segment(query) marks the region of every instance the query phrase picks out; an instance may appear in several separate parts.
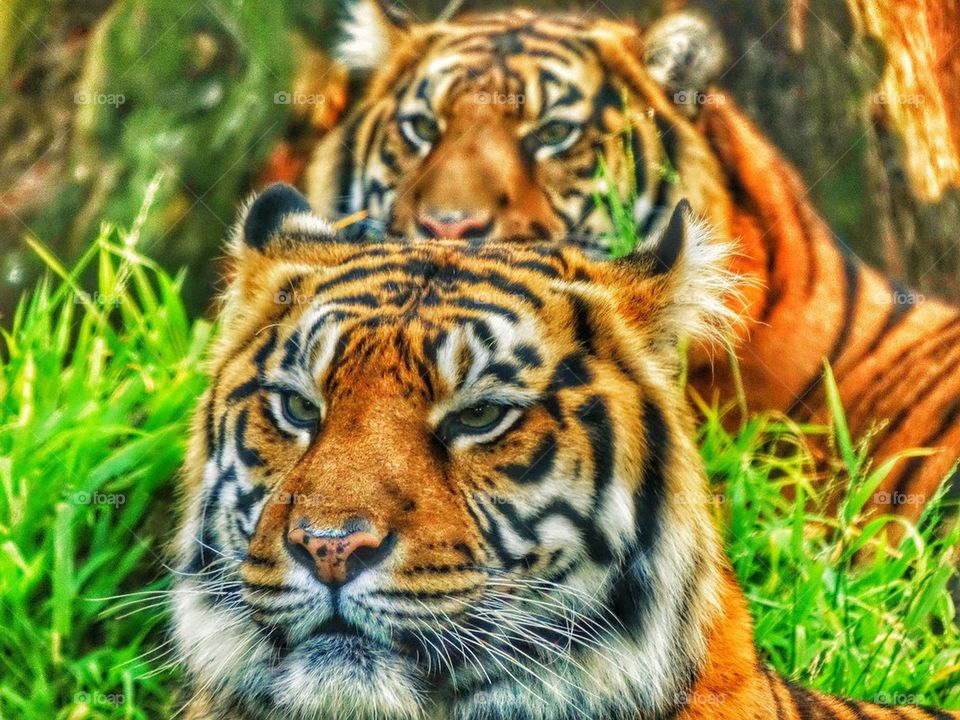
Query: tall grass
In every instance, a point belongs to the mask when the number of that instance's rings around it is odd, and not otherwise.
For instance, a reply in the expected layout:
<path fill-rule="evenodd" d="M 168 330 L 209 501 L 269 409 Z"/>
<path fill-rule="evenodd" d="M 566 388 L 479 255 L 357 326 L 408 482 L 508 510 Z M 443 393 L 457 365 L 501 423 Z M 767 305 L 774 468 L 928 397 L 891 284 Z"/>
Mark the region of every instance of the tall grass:
<path fill-rule="evenodd" d="M 0 718 L 16 720 L 165 718 L 171 715 L 170 695 L 178 679 L 167 663 L 164 545 L 174 530 L 173 487 L 184 449 L 189 413 L 205 382 L 199 367 L 211 330 L 207 323 L 188 319 L 181 297 L 184 274 L 173 279 L 135 251 L 137 232 L 126 234 L 106 228 L 77 267 L 68 272 L 36 245 L 52 272 L 23 300 L 0 345 Z M 705 407 L 700 437 L 703 459 L 715 485 L 715 512 L 728 540 L 730 555 L 756 618 L 758 647 L 774 666 L 792 677 L 828 691 L 866 698 L 960 707 L 960 639 L 947 586 L 954 572 L 960 529 L 941 515 L 944 508 L 936 503 L 897 549 L 880 541 L 880 520 L 863 523 L 862 503 L 887 467 L 871 468 L 864 447 L 853 445 L 842 429 L 842 412 L 836 408 L 840 456 L 845 461 L 839 514 L 810 486 L 802 430 L 763 415 L 749 418 L 737 432 L 727 432 L 715 410 Z M 78 292 L 77 277 L 96 268 L 98 293 Z"/>
<path fill-rule="evenodd" d="M 865 509 L 866 502 L 903 456 L 872 467 L 866 442 L 855 447 L 847 431 L 830 368 L 826 369 L 825 382 L 832 405 L 833 427 L 841 469 L 832 482 L 811 484 L 809 454 L 804 450 L 805 433 L 822 433 L 824 428 L 802 428 L 770 416 L 753 416 L 735 434 L 726 431 L 716 410 L 701 406 L 706 419 L 700 431 L 701 453 L 713 485 L 714 508 L 725 533 L 729 554 L 755 617 L 757 646 L 772 665 L 788 676 L 825 692 L 889 704 L 915 704 L 960 708 L 960 631 L 950 590 L 957 577 L 960 528 L 953 506 L 944 501 L 945 487 L 928 503 L 917 525 L 889 516 L 870 515 Z M 894 545 L 886 537 L 893 524 L 903 531 L 903 540 Z"/>
<path fill-rule="evenodd" d="M 0 718 L 163 718 L 168 692 L 161 674 L 152 674 L 163 665 L 162 653 L 149 654 L 161 642 L 160 613 L 147 612 L 129 616 L 104 614 L 118 595 L 164 587 L 163 546 L 172 529 L 170 514 L 174 477 L 182 457 L 190 410 L 204 383 L 199 365 L 211 329 L 206 322 L 189 320 L 180 297 L 184 277 L 171 278 L 134 250 L 135 234 L 122 235 L 108 227 L 70 274 L 35 244 L 52 271 L 19 306 L 0 346 L 0 535 Z M 91 265 L 98 273 L 98 292 L 83 293 L 76 280 Z"/>

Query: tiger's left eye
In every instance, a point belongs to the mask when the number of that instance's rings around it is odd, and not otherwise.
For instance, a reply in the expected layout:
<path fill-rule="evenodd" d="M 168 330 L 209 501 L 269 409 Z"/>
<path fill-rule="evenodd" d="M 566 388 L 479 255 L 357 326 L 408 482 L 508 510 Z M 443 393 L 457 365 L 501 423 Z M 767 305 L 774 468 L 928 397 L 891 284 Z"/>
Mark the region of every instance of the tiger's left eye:
<path fill-rule="evenodd" d="M 283 395 L 282 401 L 284 414 L 289 421 L 295 425 L 305 428 L 310 428 L 315 427 L 320 418 L 320 408 L 310 400 L 297 393 L 288 393 Z"/>
<path fill-rule="evenodd" d="M 537 141 L 540 145 L 549 147 L 561 145 L 572 138 L 578 129 L 575 125 L 569 122 L 561 120 L 555 120 L 546 123 L 534 131 L 534 135 Z"/>
<path fill-rule="evenodd" d="M 485 429 L 494 425 L 502 419 L 506 412 L 507 408 L 498 405 L 488 404 L 480 404 L 482 405 L 471 406 L 460 411 L 457 417 L 458 422 L 462 425 L 473 430 Z"/>
<path fill-rule="evenodd" d="M 436 121 L 432 118 L 424 114 L 420 114 L 407 119 L 403 121 L 404 124 L 415 137 L 427 144 L 433 144 L 439 138 L 440 130 Z"/>

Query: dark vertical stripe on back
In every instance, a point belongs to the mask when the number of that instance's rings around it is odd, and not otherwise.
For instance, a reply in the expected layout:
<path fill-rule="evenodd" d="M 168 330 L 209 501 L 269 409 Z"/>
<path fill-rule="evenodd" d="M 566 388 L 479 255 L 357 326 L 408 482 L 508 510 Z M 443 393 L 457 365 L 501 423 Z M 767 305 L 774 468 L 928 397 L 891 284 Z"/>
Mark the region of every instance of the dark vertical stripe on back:
<path fill-rule="evenodd" d="M 949 431 L 960 418 L 960 399 L 953 402 L 945 411 L 941 422 L 930 435 L 925 438 L 920 447 L 931 447 L 936 446 L 940 438 Z M 906 464 L 898 480 L 894 496 L 894 505 L 899 504 L 899 501 L 906 498 L 909 484 L 924 462 L 928 460 L 929 456 L 911 457 Z"/>
<path fill-rule="evenodd" d="M 841 323 L 827 359 L 833 368 L 848 343 L 850 334 L 854 325 L 855 316 L 857 311 L 857 299 L 860 286 L 860 276 L 861 270 L 857 261 L 849 252 L 841 251 L 843 261 L 845 280 L 844 302 L 841 313 Z M 797 414 L 805 399 L 819 387 L 823 380 L 823 369 L 818 369 L 815 376 L 810 380 L 802 392 L 797 396 L 787 412 L 789 417 L 799 417 Z"/>
<path fill-rule="evenodd" d="M 649 399 L 644 399 L 643 416 L 646 456 L 640 484 L 634 495 L 636 526 L 636 541 L 638 550 L 648 557 L 652 552 L 660 536 L 662 512 L 666 497 L 666 469 L 671 449 L 671 441 L 669 431 L 662 413 L 658 406 Z"/>

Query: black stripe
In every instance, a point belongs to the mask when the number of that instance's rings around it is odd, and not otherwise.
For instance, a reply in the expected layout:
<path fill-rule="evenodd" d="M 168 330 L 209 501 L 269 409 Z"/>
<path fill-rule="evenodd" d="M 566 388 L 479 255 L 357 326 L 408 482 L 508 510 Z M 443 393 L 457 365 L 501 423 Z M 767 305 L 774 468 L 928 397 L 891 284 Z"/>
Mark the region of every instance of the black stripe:
<path fill-rule="evenodd" d="M 236 470 L 231 466 L 219 475 L 216 481 L 204 499 L 201 523 L 200 535 L 195 546 L 195 552 L 187 565 L 186 572 L 192 574 L 197 574 L 202 572 L 220 556 L 217 539 L 213 536 L 216 514 L 219 510 L 222 491 L 224 486 L 228 483 L 236 483 Z"/>
<path fill-rule="evenodd" d="M 472 310 L 499 315 L 514 323 L 519 322 L 519 316 L 511 309 L 495 303 L 489 302 L 485 302 L 463 297 L 456 297 L 448 301 L 448 304 L 468 310 Z"/>
<path fill-rule="evenodd" d="M 789 693 L 795 709 L 800 720 L 814 720 L 826 717 L 834 717 L 832 714 L 828 715 L 820 711 L 824 708 L 811 691 L 796 685 L 790 681 L 785 679 L 784 683 Z"/>
<path fill-rule="evenodd" d="M 840 251 L 843 262 L 845 281 L 845 289 L 844 302 L 841 312 L 841 324 L 827 358 L 832 368 L 847 345 L 850 334 L 855 323 L 855 317 L 857 310 L 857 298 L 860 285 L 860 276 L 861 270 L 857 261 L 849 252 Z M 815 376 L 809 381 L 804 389 L 795 399 L 787 411 L 787 415 L 791 417 L 800 417 L 798 412 L 804 401 L 810 394 L 817 390 L 823 381 L 823 369 L 818 369 Z M 804 417 L 809 416 L 808 412 Z"/>
<path fill-rule="evenodd" d="M 220 380 L 219 372 L 210 389 L 207 399 L 207 404 L 205 412 L 204 428 L 206 443 L 206 455 L 209 460 L 217 443 L 216 433 L 215 412 L 216 393 Z"/>
<path fill-rule="evenodd" d="M 939 386 L 950 376 L 955 372 L 960 363 L 960 355 L 956 355 L 948 365 L 937 368 L 937 373 L 927 378 L 926 382 L 915 386 L 915 391 L 910 398 L 882 430 L 882 434 L 887 437 L 894 437 L 912 411 L 923 404 L 929 392 Z M 890 369 L 902 379 L 904 368 L 895 367 Z M 938 435 L 930 440 L 935 442 Z M 949 411 L 945 419 L 949 416 Z M 947 431 L 950 426 L 946 426 Z"/>
<path fill-rule="evenodd" d="M 956 399 L 944 412 L 941 423 L 921 442 L 920 447 L 924 448 L 936 446 L 940 438 L 951 430 L 960 417 L 960 399 Z M 895 501 L 906 498 L 908 486 L 925 461 L 929 460 L 929 456 L 918 456 L 910 458 L 904 467 L 896 486 L 894 497 Z"/>
<path fill-rule="evenodd" d="M 874 716 L 866 712 L 865 707 L 867 704 L 862 702 L 840 697 L 833 698 L 842 704 L 846 708 L 859 720 L 874 720 Z"/>
<path fill-rule="evenodd" d="M 314 291 L 315 295 L 323 294 L 332 289 L 340 285 L 364 279 L 376 275 L 398 270 L 402 267 L 399 263 L 394 262 L 370 266 L 364 266 L 356 267 L 346 270 L 323 282 L 317 285 Z"/>
<path fill-rule="evenodd" d="M 568 300 L 571 308 L 574 331 L 574 338 L 581 348 L 591 354 L 594 350 L 594 331 L 591 321 L 589 304 L 579 295 L 568 295 Z"/>
<path fill-rule="evenodd" d="M 576 352 L 565 357 L 557 364 L 547 390 L 548 393 L 555 393 L 560 390 L 571 388 L 580 387 L 592 381 L 592 374 L 586 363 L 586 355 L 581 352 Z"/>
<path fill-rule="evenodd" d="M 940 327 L 930 330 L 925 338 L 919 342 L 913 339 L 909 350 L 898 358 L 896 367 L 917 367 L 930 363 L 929 355 L 938 353 L 942 346 L 950 346 L 960 334 L 960 314 Z M 873 417 L 877 415 L 876 404 L 886 398 L 902 379 L 902 373 L 889 373 L 889 367 L 883 367 L 862 385 L 872 391 L 859 399 L 852 410 L 857 411 L 863 406 L 862 416 Z M 888 382 L 880 383 L 886 377 Z"/>
<path fill-rule="evenodd" d="M 226 403 L 230 405 L 248 397 L 256 392 L 260 386 L 259 378 L 252 378 L 235 387 L 227 396 Z"/>
<path fill-rule="evenodd" d="M 515 347 L 512 352 L 515 358 L 522 363 L 525 367 L 536 368 L 540 368 L 543 364 L 543 360 L 536 348 L 531 345 L 522 344 Z"/>
<path fill-rule="evenodd" d="M 908 294 L 907 290 L 894 280 L 888 280 L 890 293 L 893 300 L 891 309 L 887 316 L 884 324 L 862 357 L 868 357 L 876 351 L 889 334 L 895 330 L 908 316 L 915 306 L 910 303 L 903 303 L 897 302 L 897 298 Z"/>
<path fill-rule="evenodd" d="M 235 445 L 238 458 L 246 467 L 259 467 L 266 464 L 259 452 L 254 448 L 249 447 L 245 445 L 245 436 L 248 424 L 248 408 L 244 407 L 238 415 L 235 427 Z"/>
<path fill-rule="evenodd" d="M 614 431 L 606 404 L 602 396 L 594 395 L 585 400 L 575 411 L 576 416 L 588 435 L 593 463 L 593 507 L 595 512 L 603 492 L 612 480 L 614 467 Z"/>
<path fill-rule="evenodd" d="M 634 495 L 636 534 L 635 540 L 638 552 L 648 557 L 653 554 L 661 532 L 661 524 L 667 489 L 666 470 L 671 452 L 671 444 L 670 432 L 660 408 L 650 398 L 643 401 L 643 419 L 645 438 L 645 462 L 643 468 L 641 482 Z"/>
<path fill-rule="evenodd" d="M 593 521 L 580 513 L 566 500 L 559 498 L 555 498 L 535 515 L 530 521 L 536 526 L 549 517 L 559 516 L 568 520 L 583 533 L 583 537 L 590 559 L 597 564 L 609 564 L 613 559 L 612 553 L 607 543 Z"/>
<path fill-rule="evenodd" d="M 495 468 L 515 483 L 524 484 L 532 484 L 540 482 L 552 472 L 557 450 L 557 441 L 555 436 L 552 432 L 545 435 L 526 463 L 512 463 L 499 466 Z"/>
<path fill-rule="evenodd" d="M 759 667 L 767 681 L 769 691 L 775 707 L 777 720 L 784 720 L 784 716 L 782 704 L 778 695 L 775 680 L 777 679 L 772 674 L 769 668 L 761 663 Z"/>
<path fill-rule="evenodd" d="M 347 121 L 344 133 L 344 137 L 339 155 L 340 166 L 337 174 L 340 179 L 338 185 L 338 195 L 336 201 L 337 205 L 336 209 L 339 214 L 344 215 L 359 211 L 361 207 L 353 207 L 349 204 L 353 194 L 352 188 L 357 170 L 355 158 L 355 147 L 358 131 L 361 121 L 366 116 L 367 108 L 359 108 L 354 117 Z"/>
<path fill-rule="evenodd" d="M 940 710 L 924 706 L 915 706 L 908 706 L 917 711 L 922 713 L 927 717 L 933 720 L 953 720 L 952 716 Z"/>

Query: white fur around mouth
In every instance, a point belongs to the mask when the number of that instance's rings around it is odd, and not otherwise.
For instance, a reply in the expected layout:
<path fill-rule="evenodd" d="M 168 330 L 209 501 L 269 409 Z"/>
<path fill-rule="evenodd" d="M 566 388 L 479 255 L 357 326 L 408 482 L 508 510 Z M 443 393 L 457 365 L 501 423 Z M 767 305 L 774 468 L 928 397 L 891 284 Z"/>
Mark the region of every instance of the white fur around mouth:
<path fill-rule="evenodd" d="M 229 695 L 252 707 L 270 706 L 273 712 L 291 720 L 345 717 L 375 717 L 387 720 L 414 720 L 423 716 L 424 672 L 415 662 L 379 642 L 359 633 L 323 632 L 307 637 L 282 654 L 245 614 L 235 609 L 208 605 L 188 589 L 180 594 L 175 603 L 177 637 L 188 668 L 197 685 L 205 686 L 214 694 Z"/>

